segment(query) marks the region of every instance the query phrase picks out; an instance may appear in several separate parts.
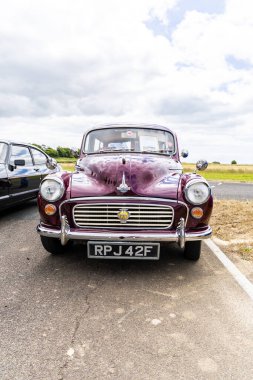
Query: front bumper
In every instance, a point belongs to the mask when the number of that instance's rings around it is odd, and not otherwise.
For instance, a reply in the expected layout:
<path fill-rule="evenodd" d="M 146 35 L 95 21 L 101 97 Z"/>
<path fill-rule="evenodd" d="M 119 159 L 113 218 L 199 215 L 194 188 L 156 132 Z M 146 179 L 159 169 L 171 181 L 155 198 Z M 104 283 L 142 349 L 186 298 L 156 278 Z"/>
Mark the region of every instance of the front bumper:
<path fill-rule="evenodd" d="M 110 231 L 102 232 L 90 232 L 71 230 L 65 216 L 61 216 L 61 229 L 55 229 L 43 226 L 41 224 L 37 226 L 37 232 L 42 236 L 60 239 L 63 246 L 70 240 L 87 240 L 120 241 L 124 240 L 129 241 L 143 241 L 176 242 L 183 249 L 186 241 L 195 241 L 209 238 L 212 234 L 212 230 L 209 225 L 205 229 L 188 231 L 185 230 L 185 222 L 182 217 L 176 231 L 170 231 L 153 233 L 147 232 L 146 233 L 140 232 L 116 232 Z"/>

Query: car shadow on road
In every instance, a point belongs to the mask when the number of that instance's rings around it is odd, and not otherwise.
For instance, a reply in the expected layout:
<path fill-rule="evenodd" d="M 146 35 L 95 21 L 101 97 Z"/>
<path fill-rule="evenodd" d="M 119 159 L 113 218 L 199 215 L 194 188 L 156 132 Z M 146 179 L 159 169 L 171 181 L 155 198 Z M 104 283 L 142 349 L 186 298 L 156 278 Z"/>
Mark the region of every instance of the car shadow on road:
<path fill-rule="evenodd" d="M 130 282 L 131 278 L 134 282 L 140 278 L 145 282 L 152 278 L 161 281 L 168 278 L 168 276 L 172 279 L 182 280 L 186 278 L 190 281 L 195 277 L 203 276 L 201 260 L 197 262 L 189 261 L 184 259 L 182 250 L 175 244 L 171 244 L 165 247 L 161 247 L 161 251 L 160 260 L 156 261 L 108 259 L 87 259 L 86 245 L 76 245 L 63 255 L 56 256 L 48 255 L 40 262 L 38 270 L 45 276 L 50 276 L 56 270 L 64 283 L 65 278 L 67 283 L 71 277 L 75 283 L 76 280 L 83 282 L 83 280 L 101 278 L 105 281 L 118 280 L 127 277 Z"/>
<path fill-rule="evenodd" d="M 20 219 L 21 220 L 27 220 L 38 219 L 37 201 L 38 200 L 34 199 L 15 206 L 13 206 L 5 210 L 1 211 L 0 216 L 0 222 L 7 222 L 7 221 Z"/>

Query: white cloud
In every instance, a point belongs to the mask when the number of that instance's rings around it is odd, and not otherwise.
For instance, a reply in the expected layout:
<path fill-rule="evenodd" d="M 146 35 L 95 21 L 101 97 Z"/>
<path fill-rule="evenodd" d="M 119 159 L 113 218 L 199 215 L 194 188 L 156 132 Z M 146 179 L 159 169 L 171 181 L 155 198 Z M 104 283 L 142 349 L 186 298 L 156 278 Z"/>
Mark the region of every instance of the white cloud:
<path fill-rule="evenodd" d="M 182 145 L 193 151 L 189 159 L 194 160 L 204 155 L 211 161 L 232 161 L 235 149 L 233 141 L 241 142 L 237 148 L 238 162 L 253 162 L 250 146 L 252 140 L 253 56 L 253 24 L 250 17 L 253 7 L 251 0 L 243 0 L 243 7 L 234 0 L 227 0 L 224 13 L 192 10 L 187 11 L 169 36 L 163 32 L 169 25 L 169 11 L 179 7 L 182 0 L 130 0 L 126 2 L 97 0 L 89 1 L 10 0 L 1 6 L 0 23 L 0 123 L 1 136 L 18 139 L 21 131 L 20 139 L 44 144 L 80 146 L 82 131 L 96 123 L 116 121 L 133 121 L 162 123 L 177 131 Z M 151 19 L 158 28 L 155 33 L 148 25 Z M 232 64 L 233 59 L 241 64 L 240 69 Z"/>

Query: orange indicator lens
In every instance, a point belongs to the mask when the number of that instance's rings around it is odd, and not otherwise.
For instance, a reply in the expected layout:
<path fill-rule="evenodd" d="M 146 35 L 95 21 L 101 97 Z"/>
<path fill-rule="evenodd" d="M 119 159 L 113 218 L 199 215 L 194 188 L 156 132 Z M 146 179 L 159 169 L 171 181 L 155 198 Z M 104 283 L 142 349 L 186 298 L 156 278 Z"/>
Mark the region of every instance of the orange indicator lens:
<path fill-rule="evenodd" d="M 55 214 L 57 209 L 55 205 L 51 204 L 47 204 L 45 207 L 45 213 L 50 216 L 50 215 L 54 215 Z"/>
<path fill-rule="evenodd" d="M 191 214 L 194 218 L 198 219 L 202 218 L 203 214 L 203 212 L 202 208 L 198 207 L 195 207 L 191 210 Z"/>

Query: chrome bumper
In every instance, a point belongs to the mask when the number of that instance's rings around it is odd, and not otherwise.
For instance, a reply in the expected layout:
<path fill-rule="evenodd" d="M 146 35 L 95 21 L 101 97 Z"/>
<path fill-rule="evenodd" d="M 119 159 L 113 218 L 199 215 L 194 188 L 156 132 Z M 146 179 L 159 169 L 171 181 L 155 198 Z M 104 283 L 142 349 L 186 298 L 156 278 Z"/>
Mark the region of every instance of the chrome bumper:
<path fill-rule="evenodd" d="M 45 227 L 41 225 L 37 225 L 37 231 L 40 235 L 53 238 L 57 238 L 61 240 L 62 245 L 64 245 L 70 240 L 97 240 L 120 241 L 124 240 L 131 241 L 149 241 L 156 242 L 154 241 L 165 242 L 176 242 L 183 249 L 186 241 L 193 241 L 205 239 L 209 238 L 212 234 L 212 230 L 209 225 L 205 230 L 199 231 L 185 232 L 185 223 L 182 217 L 178 226 L 177 230 L 172 232 L 168 231 L 161 233 L 151 233 L 147 232 L 145 233 L 117 232 L 110 231 L 106 232 L 95 232 L 71 231 L 65 216 L 62 216 L 61 221 L 61 229 L 56 229 Z"/>

